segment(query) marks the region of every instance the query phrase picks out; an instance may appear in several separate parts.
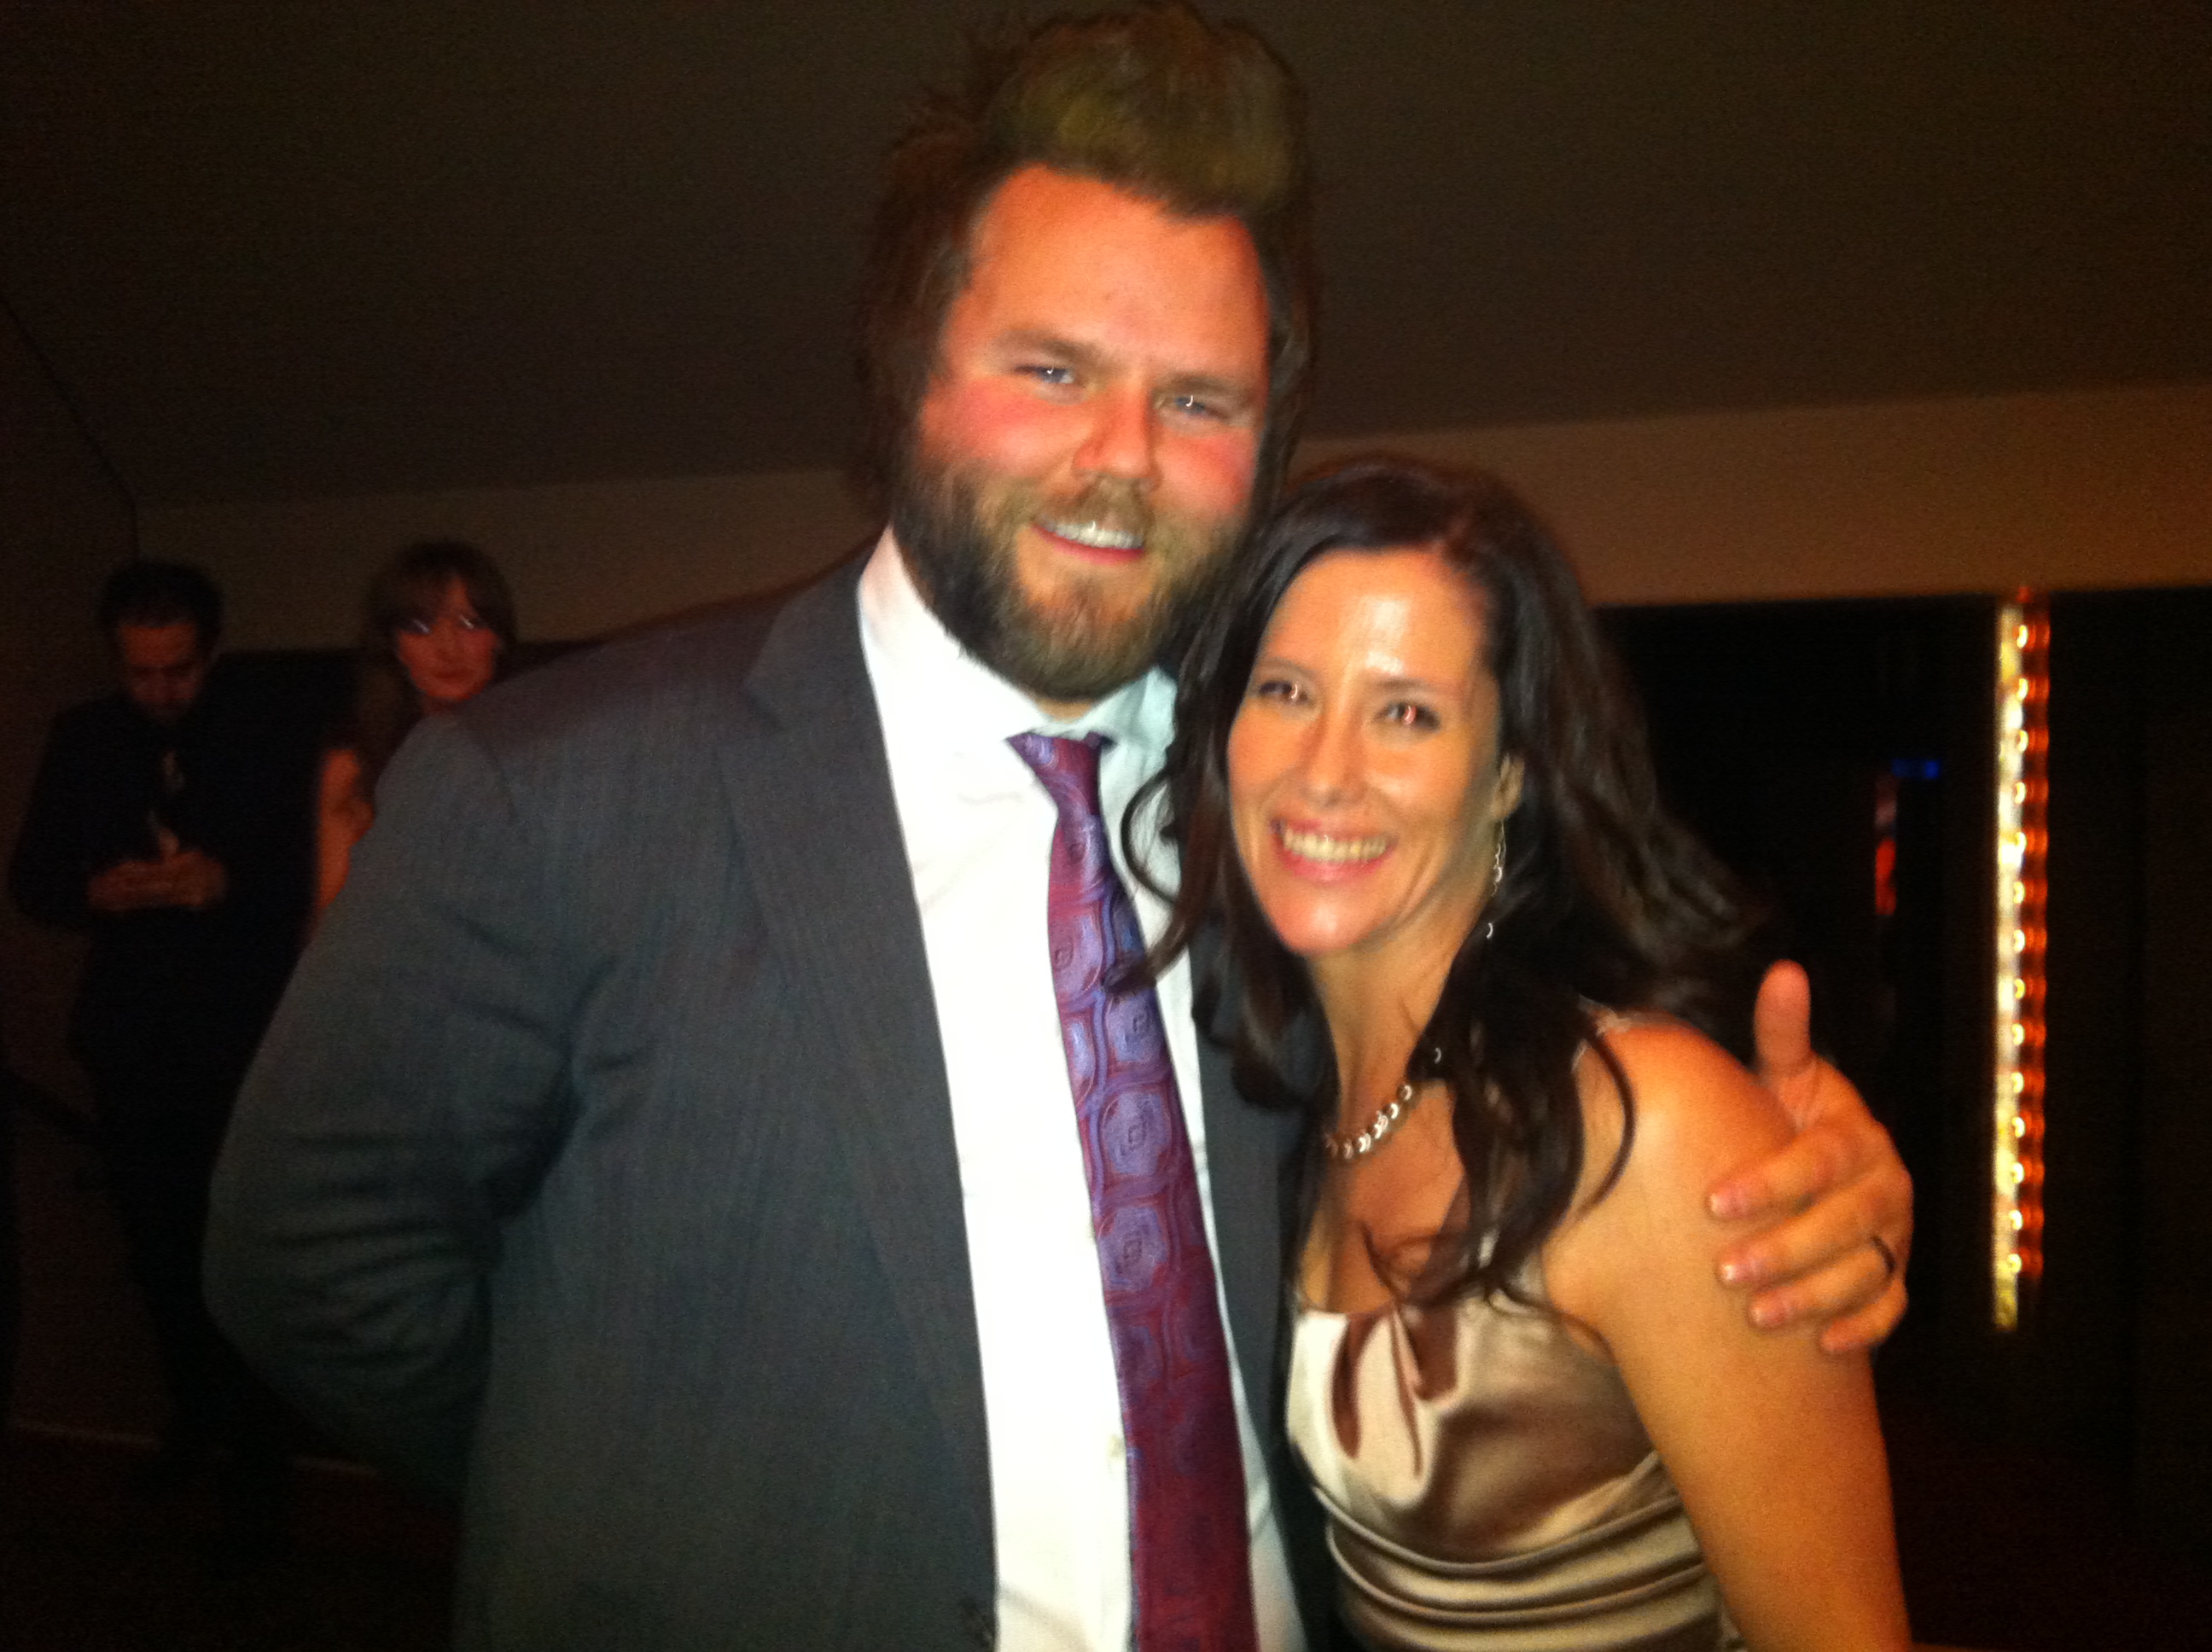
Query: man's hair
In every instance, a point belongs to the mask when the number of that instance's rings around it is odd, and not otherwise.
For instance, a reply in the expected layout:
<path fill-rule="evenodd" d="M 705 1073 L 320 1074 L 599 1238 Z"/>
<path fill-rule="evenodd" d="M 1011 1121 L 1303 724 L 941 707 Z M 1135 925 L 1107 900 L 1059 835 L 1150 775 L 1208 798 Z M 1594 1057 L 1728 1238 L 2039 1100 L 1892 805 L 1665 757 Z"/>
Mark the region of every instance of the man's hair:
<path fill-rule="evenodd" d="M 1179 216 L 1232 216 L 1246 227 L 1257 249 L 1269 307 L 1269 405 L 1255 487 L 1255 510 L 1261 510 L 1284 471 L 1307 396 L 1314 288 L 1309 240 L 1310 190 L 1301 93 L 1286 66 L 1249 27 L 1209 21 L 1180 3 L 1045 21 L 977 43 L 966 85 L 924 97 L 890 156 L 862 291 L 859 343 L 867 424 L 860 478 L 879 505 L 886 501 L 936 361 L 944 315 L 967 281 L 973 223 L 1000 183 L 1030 164 L 1097 179 L 1151 199 Z"/>
<path fill-rule="evenodd" d="M 222 627 L 222 600 L 218 588 L 204 572 L 192 565 L 136 559 L 119 566 L 104 584 L 96 616 L 101 630 L 112 639 L 118 625 L 162 626 L 185 622 L 193 623 L 203 653 L 212 653 L 219 642 Z"/>

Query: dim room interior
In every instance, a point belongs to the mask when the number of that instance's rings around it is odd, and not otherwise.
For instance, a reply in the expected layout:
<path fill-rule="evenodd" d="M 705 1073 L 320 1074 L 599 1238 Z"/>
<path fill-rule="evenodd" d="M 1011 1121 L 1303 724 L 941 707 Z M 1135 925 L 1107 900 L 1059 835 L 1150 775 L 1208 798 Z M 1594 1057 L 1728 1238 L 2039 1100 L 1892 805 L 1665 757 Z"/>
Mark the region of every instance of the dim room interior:
<path fill-rule="evenodd" d="M 2212 714 L 2194 679 L 2212 603 L 2212 11 L 2057 0 L 1905 7 L 1257 0 L 1204 8 L 1257 22 L 1306 82 L 1320 182 L 1322 349 L 1304 464 L 1378 446 L 1496 470 L 1559 531 L 1644 700 L 1669 800 L 1774 906 L 1771 940 L 1813 971 L 1818 1038 L 1889 1126 L 1917 1179 L 1911 1313 L 1877 1362 L 1914 1630 L 1927 1643 L 1991 1649 L 2195 1645 L 2212 1603 Z M 857 417 L 847 325 L 877 161 L 917 80 L 949 72 L 981 0 L 902 9 L 858 0 L 280 9 L 91 3 L 0 15 L 1 829 L 14 832 L 50 718 L 108 683 L 92 604 L 109 570 L 134 556 L 198 562 L 224 587 L 234 663 L 296 713 L 302 811 L 370 571 L 410 539 L 470 539 L 506 568 L 532 643 L 568 647 L 790 584 L 848 556 L 876 528 L 844 479 Z M 9 1063 L 23 1309 L 8 1436 L 1 1577 L 25 1645 L 183 1643 L 221 1621 L 233 1644 L 440 1645 L 450 1534 L 441 1518 L 302 1438 L 298 1542 L 275 1606 L 209 1594 L 125 1483 L 160 1423 L 150 1352 L 81 1132 L 89 1097 L 62 1043 L 76 944 L 0 912 L 0 1018 Z"/>

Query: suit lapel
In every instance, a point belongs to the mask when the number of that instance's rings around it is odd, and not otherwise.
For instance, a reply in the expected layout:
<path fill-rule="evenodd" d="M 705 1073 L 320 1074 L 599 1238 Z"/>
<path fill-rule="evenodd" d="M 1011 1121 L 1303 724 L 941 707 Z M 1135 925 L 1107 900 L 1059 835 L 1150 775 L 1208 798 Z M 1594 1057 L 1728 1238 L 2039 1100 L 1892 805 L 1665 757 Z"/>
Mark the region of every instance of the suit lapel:
<path fill-rule="evenodd" d="M 1294 1239 L 1295 1203 L 1288 1186 L 1301 1128 L 1296 1114 L 1255 1108 L 1235 1090 L 1229 1058 L 1200 1021 L 1199 1043 L 1207 1135 L 1208 1174 L 1221 1274 L 1246 1398 L 1270 1468 L 1277 1517 L 1310 1645 L 1334 1645 L 1334 1568 L 1325 1550 L 1320 1512 L 1283 1425 L 1291 1316 L 1285 1268 Z M 1206 932 L 1194 945 L 1194 982 L 1203 981 L 1220 943 L 1218 932 Z"/>
<path fill-rule="evenodd" d="M 808 587 L 779 612 L 741 685 L 735 683 L 720 755 L 725 790 L 771 942 L 789 967 L 809 1047 L 789 1054 L 832 1078 L 823 1087 L 921 1377 L 956 1451 L 988 1550 L 992 1527 L 980 1356 L 951 1107 L 919 917 L 859 635 L 854 567 Z"/>
<path fill-rule="evenodd" d="M 1283 1269 L 1285 1245 L 1283 1183 L 1285 1154 L 1296 1137 L 1296 1120 L 1254 1107 L 1237 1093 L 1229 1060 L 1201 1021 L 1197 1035 L 1206 1138 L 1207 1179 L 1220 1274 L 1247 1402 L 1262 1440 L 1272 1440 L 1280 1430 L 1277 1370 L 1285 1302 Z M 1192 964 L 1194 983 L 1205 979 L 1206 961 L 1218 938 L 1209 932 L 1200 935 Z"/>
<path fill-rule="evenodd" d="M 830 1079 L 822 1085 L 923 1382 L 954 1448 L 987 1546 L 993 1533 L 981 1363 L 951 1107 L 921 926 L 857 623 L 857 564 L 801 592 L 773 620 L 758 653 L 731 681 L 719 756 L 725 791 L 771 943 L 790 969 L 809 1046 L 789 1054 Z M 1278 1432 L 1277 1365 L 1283 1316 L 1281 1164 L 1296 1122 L 1252 1107 L 1236 1094 L 1225 1055 L 1200 1029 L 1200 1077 L 1218 1256 L 1242 1381 L 1263 1439 Z"/>

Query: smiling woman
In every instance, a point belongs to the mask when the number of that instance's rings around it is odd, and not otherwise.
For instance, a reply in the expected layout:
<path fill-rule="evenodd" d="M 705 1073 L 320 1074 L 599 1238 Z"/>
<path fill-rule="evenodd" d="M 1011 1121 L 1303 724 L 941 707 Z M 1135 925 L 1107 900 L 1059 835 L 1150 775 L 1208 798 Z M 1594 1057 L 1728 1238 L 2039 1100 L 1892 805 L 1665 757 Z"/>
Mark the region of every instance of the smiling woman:
<path fill-rule="evenodd" d="M 1489 667 L 1481 604 L 1437 548 L 1326 554 L 1291 585 L 1267 632 L 1243 709 L 1232 726 L 1228 756 L 1234 835 L 1247 878 L 1281 942 L 1319 974 L 1370 964 L 1386 952 L 1425 953 L 1445 968 L 1471 929 L 1502 853 L 1502 823 L 1519 799 L 1521 761 L 1499 750 L 1498 688 Z"/>
<path fill-rule="evenodd" d="M 1823 1355 L 1810 1334 L 1754 1332 L 1714 1278 L 1706 1187 L 1789 1139 L 1782 1113 L 1712 1037 L 1741 1029 L 1743 912 L 1716 865 L 1659 809 L 1641 734 L 1565 561 L 1519 501 L 1491 479 L 1378 459 L 1309 481 L 1261 532 L 1185 665 L 1166 788 L 1185 879 L 1162 954 L 1218 919 L 1228 941 L 1204 1017 L 1234 1036 L 1240 1084 L 1307 1118 L 1306 1201 L 1286 1424 L 1330 1517 L 1345 1615 L 1368 1645 L 1413 1652 L 1547 1646 L 1902 1648 L 1906 1643 L 1882 1451 L 1864 1359 Z"/>

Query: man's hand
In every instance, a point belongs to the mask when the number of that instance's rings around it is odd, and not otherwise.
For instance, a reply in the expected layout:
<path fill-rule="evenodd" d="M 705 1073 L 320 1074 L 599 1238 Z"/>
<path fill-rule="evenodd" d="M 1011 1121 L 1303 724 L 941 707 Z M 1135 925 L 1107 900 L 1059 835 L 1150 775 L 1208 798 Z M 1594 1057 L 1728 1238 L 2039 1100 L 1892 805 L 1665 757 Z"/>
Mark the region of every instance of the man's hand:
<path fill-rule="evenodd" d="M 1809 987 L 1802 969 L 1785 961 L 1767 972 L 1754 1012 L 1759 1076 L 1800 1132 L 1790 1147 L 1712 1188 L 1708 1201 L 1717 1218 L 1770 1218 L 1771 1225 L 1723 1253 L 1718 1271 L 1728 1285 L 1760 1286 L 1747 1305 L 1751 1320 L 1765 1329 L 1822 1317 L 1821 1347 L 1838 1353 L 1872 1345 L 1890 1333 L 1906 1307 L 1903 1272 L 1911 1236 L 1911 1180 L 1887 1136 L 1848 1080 L 1812 1052 L 1809 1038 Z"/>
<path fill-rule="evenodd" d="M 162 861 L 167 903 L 195 911 L 204 910 L 221 902 L 227 893 L 228 882 L 226 868 L 213 857 L 197 848 L 182 848 L 165 855 Z"/>
<path fill-rule="evenodd" d="M 152 859 L 128 859 L 107 867 L 89 879 L 87 888 L 87 903 L 94 911 L 113 914 L 140 910 L 167 903 L 162 895 L 166 881 L 160 861 Z"/>
<path fill-rule="evenodd" d="M 113 914 L 168 908 L 200 911 L 218 904 L 228 893 L 228 873 L 221 863 L 200 849 L 175 847 L 171 839 L 158 859 L 125 859 L 94 876 L 87 885 L 87 903 L 95 911 Z"/>

